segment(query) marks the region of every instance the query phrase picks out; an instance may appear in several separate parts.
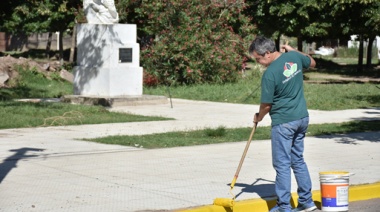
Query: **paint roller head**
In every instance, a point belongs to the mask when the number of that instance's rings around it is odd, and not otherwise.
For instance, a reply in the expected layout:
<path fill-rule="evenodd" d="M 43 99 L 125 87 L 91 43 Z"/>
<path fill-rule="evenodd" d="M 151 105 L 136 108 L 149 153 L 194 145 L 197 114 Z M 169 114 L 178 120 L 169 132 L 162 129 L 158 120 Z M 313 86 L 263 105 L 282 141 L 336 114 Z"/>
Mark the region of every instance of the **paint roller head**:
<path fill-rule="evenodd" d="M 218 206 L 229 207 L 233 207 L 235 203 L 233 199 L 227 198 L 217 198 L 215 199 L 213 204 Z"/>

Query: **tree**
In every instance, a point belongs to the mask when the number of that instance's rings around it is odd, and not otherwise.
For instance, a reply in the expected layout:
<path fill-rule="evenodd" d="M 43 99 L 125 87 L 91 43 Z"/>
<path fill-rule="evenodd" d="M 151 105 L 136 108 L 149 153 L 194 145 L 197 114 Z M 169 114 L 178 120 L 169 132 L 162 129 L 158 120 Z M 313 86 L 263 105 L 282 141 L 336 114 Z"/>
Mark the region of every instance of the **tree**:
<path fill-rule="evenodd" d="M 331 8 L 331 15 L 335 20 L 332 31 L 334 31 L 333 29 L 341 29 L 342 34 L 347 35 L 357 34 L 359 39 L 358 71 L 363 71 L 363 61 L 364 49 L 363 45 L 364 40 L 369 40 L 367 51 L 367 67 L 371 66 L 372 50 L 372 46 L 376 35 L 380 34 L 380 2 L 372 0 L 337 0 L 330 2 Z"/>
<path fill-rule="evenodd" d="M 245 14 L 252 14 L 253 18 L 253 24 L 257 25 L 258 30 L 265 35 L 276 39 L 279 45 L 279 39 L 282 34 L 298 38 L 298 49 L 302 50 L 302 41 L 305 40 L 310 42 L 321 39 L 330 38 L 336 38 L 348 37 L 353 34 L 358 34 L 361 39 L 361 47 L 364 40 L 373 41 L 376 35 L 380 34 L 379 29 L 380 23 L 379 18 L 380 14 L 379 7 L 380 2 L 376 0 L 295 0 L 283 2 L 270 0 L 264 1 L 251 0 L 246 2 L 250 5 Z M 362 70 L 363 56 L 363 49 L 364 48 L 360 48 L 358 70 Z M 370 52 L 367 52 L 367 65 L 371 65 Z M 369 46 L 368 51 L 371 51 L 371 46 Z"/>
<path fill-rule="evenodd" d="M 323 36 L 327 35 L 326 29 L 331 24 L 317 21 L 320 17 L 320 12 L 324 7 L 325 3 L 317 0 L 308 0 L 278 1 L 266 0 L 268 1 L 247 1 L 249 6 L 245 14 L 251 14 L 253 17 L 253 22 L 261 33 L 267 36 L 273 37 L 277 41 L 277 45 L 279 45 L 279 39 L 281 35 L 293 36 L 298 38 L 298 49 L 302 50 L 302 39 L 318 36 Z"/>
<path fill-rule="evenodd" d="M 372 30 L 367 31 L 368 40 L 367 57 L 367 64 L 366 64 L 368 68 L 371 66 L 372 62 L 372 51 L 374 40 L 375 40 L 377 35 L 380 35 L 380 2 L 378 1 L 370 5 L 365 12 L 368 18 L 365 23 L 366 26 Z"/>

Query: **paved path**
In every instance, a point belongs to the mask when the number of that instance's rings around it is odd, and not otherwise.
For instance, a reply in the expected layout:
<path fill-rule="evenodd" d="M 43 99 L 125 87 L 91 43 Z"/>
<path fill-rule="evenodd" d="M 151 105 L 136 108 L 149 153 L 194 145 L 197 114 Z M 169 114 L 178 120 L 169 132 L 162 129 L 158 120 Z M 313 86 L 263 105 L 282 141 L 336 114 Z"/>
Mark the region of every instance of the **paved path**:
<path fill-rule="evenodd" d="M 92 125 L 0 130 L 0 211 L 130 211 L 169 210 L 211 204 L 215 197 L 230 197 L 228 185 L 232 179 L 244 148 L 246 141 L 198 146 L 150 150 L 139 148 L 98 144 L 76 140 L 80 138 L 91 138 L 112 135 L 136 135 L 223 126 L 228 127 L 251 127 L 253 114 L 258 110 L 258 105 L 249 105 L 195 101 L 173 99 L 173 109 L 170 104 L 121 107 L 114 108 L 110 110 L 145 115 L 156 115 L 175 118 L 177 120 L 148 122 Z M 319 190 L 318 172 L 330 170 L 343 170 L 355 173 L 350 179 L 351 184 L 373 183 L 380 181 L 380 128 L 379 132 L 329 136 L 307 137 L 305 156 L 309 166 L 314 190 Z M 270 141 L 253 141 L 234 190 L 238 200 L 270 196 L 274 195 L 273 181 L 275 174 L 271 164 Z M 361 109 L 341 111 L 310 111 L 311 124 L 324 123 L 335 123 L 353 120 L 363 120 L 380 119 L 380 109 Z M 259 126 L 267 126 L 271 123 L 268 116 Z"/>

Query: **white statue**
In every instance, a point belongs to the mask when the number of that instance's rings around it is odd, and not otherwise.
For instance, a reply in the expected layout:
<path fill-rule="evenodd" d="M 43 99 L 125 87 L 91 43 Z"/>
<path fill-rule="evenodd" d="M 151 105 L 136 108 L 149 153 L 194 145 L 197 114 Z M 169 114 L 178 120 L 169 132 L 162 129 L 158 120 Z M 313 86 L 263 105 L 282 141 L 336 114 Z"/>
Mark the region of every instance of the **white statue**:
<path fill-rule="evenodd" d="M 83 6 L 86 17 L 88 23 L 95 24 L 111 24 L 118 23 L 119 19 L 119 18 L 114 2 L 114 0 L 84 0 L 83 2 Z"/>

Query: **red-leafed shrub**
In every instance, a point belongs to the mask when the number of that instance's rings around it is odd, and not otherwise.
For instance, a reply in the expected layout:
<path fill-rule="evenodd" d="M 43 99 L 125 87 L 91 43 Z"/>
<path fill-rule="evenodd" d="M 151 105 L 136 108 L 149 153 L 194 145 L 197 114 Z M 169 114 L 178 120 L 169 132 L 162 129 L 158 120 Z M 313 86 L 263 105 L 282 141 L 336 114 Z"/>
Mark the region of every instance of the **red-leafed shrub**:
<path fill-rule="evenodd" d="M 253 35 L 253 28 L 248 18 L 241 13 L 245 6 L 244 0 L 227 1 L 207 0 L 183 0 L 179 1 L 161 0 L 147 4 L 143 4 L 135 8 L 136 18 L 142 26 L 142 29 L 146 35 L 151 35 L 151 39 L 147 45 L 143 45 L 141 52 L 141 62 L 144 69 L 146 78 L 144 79 L 145 85 L 167 84 L 172 85 L 202 83 L 216 83 L 233 82 L 238 78 L 246 57 L 247 47 Z"/>
<path fill-rule="evenodd" d="M 145 71 L 143 73 L 143 84 L 149 86 L 157 86 L 159 83 L 158 78 L 155 76 L 154 76 L 151 74 Z"/>

